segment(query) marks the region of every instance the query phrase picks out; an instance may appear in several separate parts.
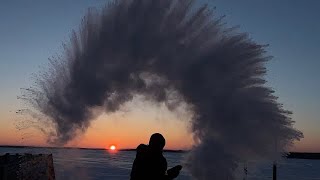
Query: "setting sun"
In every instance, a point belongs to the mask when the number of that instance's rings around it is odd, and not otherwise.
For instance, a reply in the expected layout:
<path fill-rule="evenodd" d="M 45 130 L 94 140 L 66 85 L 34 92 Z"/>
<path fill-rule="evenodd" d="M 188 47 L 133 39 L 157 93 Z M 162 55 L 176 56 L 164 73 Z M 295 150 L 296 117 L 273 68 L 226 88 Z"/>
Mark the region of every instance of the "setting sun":
<path fill-rule="evenodd" d="M 109 149 L 113 151 L 116 150 L 116 146 L 115 145 L 111 145 Z"/>

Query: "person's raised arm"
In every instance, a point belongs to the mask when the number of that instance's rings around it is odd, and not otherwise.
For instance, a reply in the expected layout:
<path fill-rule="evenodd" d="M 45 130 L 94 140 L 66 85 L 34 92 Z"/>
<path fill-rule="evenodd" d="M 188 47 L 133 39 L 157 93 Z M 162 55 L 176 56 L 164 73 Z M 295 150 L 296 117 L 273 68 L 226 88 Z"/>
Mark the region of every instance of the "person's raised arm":
<path fill-rule="evenodd" d="M 171 180 L 175 178 L 179 175 L 180 171 L 182 168 L 182 166 L 180 165 L 178 165 L 168 170 L 167 171 L 166 180 Z"/>

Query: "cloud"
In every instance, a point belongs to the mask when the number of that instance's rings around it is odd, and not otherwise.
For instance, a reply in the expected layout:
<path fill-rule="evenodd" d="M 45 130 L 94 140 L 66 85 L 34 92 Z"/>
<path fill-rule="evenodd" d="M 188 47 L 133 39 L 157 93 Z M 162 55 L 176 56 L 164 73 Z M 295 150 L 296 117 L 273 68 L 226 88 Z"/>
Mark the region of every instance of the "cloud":
<path fill-rule="evenodd" d="M 233 179 L 233 171 L 241 160 L 248 160 L 254 158 L 269 158 L 286 149 L 293 141 L 301 138 L 303 134 L 293 128 L 293 122 L 290 117 L 291 112 L 284 109 L 278 102 L 271 88 L 266 86 L 264 78 L 266 71 L 265 62 L 271 58 L 265 53 L 265 46 L 257 44 L 245 34 L 223 26 L 220 18 L 214 17 L 214 11 L 205 5 L 199 8 L 195 8 L 193 0 L 120 0 L 108 4 L 101 12 L 91 9 L 83 20 L 79 32 L 74 32 L 71 38 L 70 44 L 66 44 L 64 54 L 50 60 L 50 66 L 38 75 L 34 86 L 25 90 L 23 97 L 37 113 L 41 115 L 41 120 L 47 127 L 49 142 L 61 145 L 66 143 L 87 130 L 97 113 L 93 113 L 93 109 L 102 109 L 106 112 L 117 112 L 121 105 L 131 100 L 136 95 L 142 95 L 155 103 L 165 103 L 170 110 L 174 111 L 176 107 L 186 104 L 193 115 L 192 122 L 192 130 L 196 143 L 189 156 L 189 168 L 193 177 L 197 179 L 227 179 Z"/>

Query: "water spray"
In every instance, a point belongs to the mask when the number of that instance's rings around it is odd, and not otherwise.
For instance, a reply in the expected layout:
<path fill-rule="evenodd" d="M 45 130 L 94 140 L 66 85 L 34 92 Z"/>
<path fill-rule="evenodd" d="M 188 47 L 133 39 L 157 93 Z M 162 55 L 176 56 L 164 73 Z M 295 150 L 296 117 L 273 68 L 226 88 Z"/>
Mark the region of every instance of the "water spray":
<path fill-rule="evenodd" d="M 266 51 L 267 46 L 258 44 L 245 33 L 239 32 L 237 28 L 229 28 L 224 25 L 224 19 L 216 16 L 215 11 L 206 4 L 200 7 L 195 6 L 196 0 L 119 0 L 111 2 L 100 11 L 91 9 L 84 18 L 78 32 L 74 30 L 69 43 L 64 44 L 64 51 L 60 56 L 50 59 L 48 67 L 35 76 L 35 84 L 23 90 L 22 99 L 28 103 L 29 114 L 37 121 L 42 131 L 47 134 L 48 142 L 55 145 L 63 145 L 86 132 L 92 121 L 100 114 L 93 110 L 99 109 L 108 114 L 118 111 L 124 103 L 132 100 L 135 95 L 141 95 L 156 104 L 163 103 L 172 111 L 184 104 L 192 115 L 191 128 L 195 143 L 189 154 L 188 160 L 190 174 L 195 179 L 220 179 L 235 179 L 234 171 L 242 160 L 265 159 L 272 159 L 275 155 L 273 144 L 275 134 L 278 138 L 278 152 L 285 152 L 287 147 L 295 140 L 299 140 L 302 136 L 301 132 L 293 128 L 290 111 L 285 110 L 277 100 L 273 90 L 266 85 L 265 75 L 267 71 L 265 63 L 271 58 Z"/>

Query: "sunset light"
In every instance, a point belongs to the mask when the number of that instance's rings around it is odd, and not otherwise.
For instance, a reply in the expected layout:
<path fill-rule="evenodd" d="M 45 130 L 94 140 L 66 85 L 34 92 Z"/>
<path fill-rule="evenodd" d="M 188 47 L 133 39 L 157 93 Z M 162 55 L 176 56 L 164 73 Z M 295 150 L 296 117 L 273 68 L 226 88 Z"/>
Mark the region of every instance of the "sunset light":
<path fill-rule="evenodd" d="M 113 151 L 117 150 L 116 149 L 116 146 L 115 145 L 111 145 L 109 149 Z"/>

